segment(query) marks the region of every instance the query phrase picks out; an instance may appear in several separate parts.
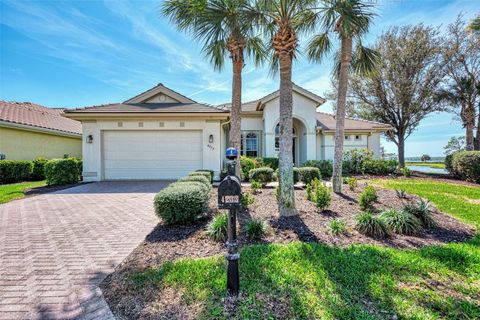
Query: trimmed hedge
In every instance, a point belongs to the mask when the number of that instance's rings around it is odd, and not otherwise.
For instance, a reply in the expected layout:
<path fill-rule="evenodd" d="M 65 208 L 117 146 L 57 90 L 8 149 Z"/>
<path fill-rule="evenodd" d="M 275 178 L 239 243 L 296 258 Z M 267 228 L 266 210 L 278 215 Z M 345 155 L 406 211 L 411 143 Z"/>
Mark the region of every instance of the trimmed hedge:
<path fill-rule="evenodd" d="M 165 224 L 187 224 L 193 222 L 203 215 L 203 213 L 207 211 L 209 200 L 209 192 L 204 190 L 206 189 L 197 183 L 175 183 L 160 191 L 155 197 L 154 202 L 155 213 L 163 220 Z M 204 176 L 199 178 L 207 180 Z"/>
<path fill-rule="evenodd" d="M 254 159 L 245 156 L 241 156 L 240 159 L 241 171 L 243 175 L 241 178 L 244 179 L 248 179 L 250 170 L 254 169 L 256 167 L 256 163 Z"/>
<path fill-rule="evenodd" d="M 20 160 L 0 160 L 0 182 L 5 183 L 9 183 L 27 180 L 30 178 L 33 169 L 33 165 L 32 161 Z"/>
<path fill-rule="evenodd" d="M 454 154 L 452 160 L 452 167 L 454 174 L 463 179 L 471 182 L 480 183 L 480 151 L 461 151 Z"/>
<path fill-rule="evenodd" d="M 321 174 L 319 169 L 315 167 L 299 167 L 301 168 L 297 168 L 298 180 L 306 184 L 308 184 L 315 179 L 321 180 Z"/>
<path fill-rule="evenodd" d="M 197 181 L 177 181 L 173 183 L 168 186 L 183 186 L 187 184 L 192 185 L 196 185 L 200 187 L 206 192 L 210 192 L 211 187 L 204 184 L 204 183 Z"/>
<path fill-rule="evenodd" d="M 211 180 L 210 178 L 211 183 L 213 183 L 214 175 L 214 171 L 212 170 L 204 169 L 200 169 L 195 171 L 196 172 L 206 172 L 210 174 Z"/>
<path fill-rule="evenodd" d="M 203 176 L 208 179 L 208 180 L 211 184 L 213 181 L 213 176 L 210 172 L 204 171 L 194 171 L 196 172 L 192 172 L 187 176 Z"/>
<path fill-rule="evenodd" d="M 184 177 L 178 180 L 178 182 L 188 182 L 193 181 L 202 183 L 209 188 L 210 188 L 211 185 L 209 179 L 208 180 L 205 176 L 199 175 L 194 175 L 190 176 Z"/>
<path fill-rule="evenodd" d="M 78 182 L 79 173 L 78 168 L 78 164 L 76 160 L 69 158 L 65 159 L 53 159 L 48 161 L 45 165 L 45 175 L 46 181 L 48 185 L 55 185 L 72 184 Z"/>
<path fill-rule="evenodd" d="M 332 161 L 326 160 L 307 160 L 306 162 L 302 164 L 302 167 L 315 167 L 319 169 L 322 177 L 329 178 L 332 176 L 333 172 L 333 165 Z"/>
<path fill-rule="evenodd" d="M 278 170 L 279 162 L 279 158 L 275 157 L 258 157 L 260 158 L 256 158 L 257 166 L 258 167 L 269 167 L 273 169 L 275 171 L 277 168 Z"/>
<path fill-rule="evenodd" d="M 253 169 L 249 171 L 249 175 L 247 176 L 251 179 L 249 180 L 253 180 L 263 183 L 261 184 L 265 184 L 273 181 L 273 177 L 274 171 L 272 168 L 268 167 L 261 167 L 259 168 Z"/>
<path fill-rule="evenodd" d="M 45 165 L 48 161 L 48 159 L 43 157 L 37 157 L 33 162 L 33 168 L 31 176 L 31 179 L 37 181 L 44 180 L 45 178 Z"/>
<path fill-rule="evenodd" d="M 363 162 L 362 166 L 362 170 L 364 174 L 379 175 L 387 175 L 395 173 L 396 170 L 398 166 L 398 162 L 395 160 L 367 160 Z"/>

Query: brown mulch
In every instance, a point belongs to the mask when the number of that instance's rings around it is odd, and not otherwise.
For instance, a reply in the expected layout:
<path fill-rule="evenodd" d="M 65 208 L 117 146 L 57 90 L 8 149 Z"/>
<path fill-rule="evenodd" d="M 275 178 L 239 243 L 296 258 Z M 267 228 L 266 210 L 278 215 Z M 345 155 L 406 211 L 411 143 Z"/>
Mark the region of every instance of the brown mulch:
<path fill-rule="evenodd" d="M 475 229 L 443 213 L 432 207 L 434 217 L 438 224 L 436 229 L 423 232 L 416 236 L 394 235 L 388 239 L 378 240 L 363 236 L 354 229 L 354 217 L 360 210 L 357 199 L 364 186 L 363 182 L 353 193 L 345 185 L 342 195 L 332 194 L 333 200 L 328 209 L 322 212 L 306 199 L 305 190 L 295 190 L 296 205 L 299 216 L 279 218 L 277 204 L 274 194 L 274 189 L 262 189 L 255 195 L 256 201 L 249 210 L 238 214 L 240 246 L 257 242 L 249 240 L 244 233 L 243 226 L 248 219 L 257 218 L 267 221 L 270 227 L 270 233 L 261 243 L 288 243 L 294 241 L 318 242 L 330 245 L 346 246 L 352 244 L 376 244 L 399 248 L 415 248 L 435 244 L 464 241 L 474 236 Z M 207 216 L 190 226 L 167 226 L 160 223 L 114 272 L 102 282 L 101 289 L 113 313 L 119 318 L 132 319 L 184 319 L 195 318 L 195 306 L 186 307 L 181 302 L 181 293 L 174 290 L 160 290 L 148 287 L 142 288 L 135 287 L 127 276 L 133 272 L 140 271 L 159 266 L 161 263 L 181 258 L 198 258 L 221 254 L 226 251 L 224 245 L 210 240 L 205 234 L 205 229 L 212 216 L 218 213 L 217 204 L 217 189 L 212 189 L 210 208 Z M 378 200 L 374 207 L 377 212 L 389 208 L 402 208 L 405 204 L 419 201 L 418 197 L 410 195 L 405 199 L 399 199 L 393 190 L 377 188 Z M 341 219 L 347 223 L 348 231 L 346 235 L 334 236 L 329 232 L 329 223 L 333 218 Z M 243 187 L 243 192 L 250 191 L 248 187 Z"/>

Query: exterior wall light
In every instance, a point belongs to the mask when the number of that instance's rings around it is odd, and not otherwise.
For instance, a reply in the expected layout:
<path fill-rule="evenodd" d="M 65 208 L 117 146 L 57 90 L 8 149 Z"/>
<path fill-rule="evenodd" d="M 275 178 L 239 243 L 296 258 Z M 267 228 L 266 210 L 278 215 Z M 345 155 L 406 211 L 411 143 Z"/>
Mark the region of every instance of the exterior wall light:
<path fill-rule="evenodd" d="M 93 141 L 93 135 L 88 135 L 86 139 L 86 143 L 92 143 Z"/>
<path fill-rule="evenodd" d="M 213 143 L 214 142 L 214 138 L 213 134 L 210 134 L 209 137 L 209 143 Z"/>

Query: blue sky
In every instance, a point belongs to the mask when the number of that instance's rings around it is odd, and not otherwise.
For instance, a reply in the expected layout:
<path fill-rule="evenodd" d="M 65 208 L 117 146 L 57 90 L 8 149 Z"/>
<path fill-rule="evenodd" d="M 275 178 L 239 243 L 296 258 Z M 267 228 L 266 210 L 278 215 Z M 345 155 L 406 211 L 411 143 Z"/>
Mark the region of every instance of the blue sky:
<path fill-rule="evenodd" d="M 79 107 L 97 104 L 123 101 L 155 85 L 160 82 L 198 101 L 216 104 L 229 101 L 231 88 L 231 72 L 228 67 L 221 73 L 214 71 L 207 60 L 200 54 L 200 45 L 192 41 L 189 36 L 178 32 L 167 20 L 159 15 L 160 1 L 0 1 L 0 100 L 28 101 L 51 107 Z M 421 0 L 378 0 L 378 15 L 366 40 L 367 44 L 391 26 L 421 23 L 438 26 L 441 30 L 462 11 L 468 20 L 480 11 L 480 0 L 459 1 Z M 435 156 L 443 155 L 443 147 L 451 136 L 463 134 L 463 129 L 451 114 L 434 114 L 424 121 L 415 133 L 406 142 L 406 156 L 415 156 L 425 153 Z M 294 67 L 293 80 L 298 84 L 321 95 L 329 89 L 331 65 L 329 59 L 321 64 L 311 64 L 300 56 Z M 255 99 L 278 89 L 278 79 L 269 75 L 266 68 L 256 68 L 248 62 L 244 70 L 243 101 Z M 396 152 L 395 144 L 382 141 L 388 152 Z M 331 111 L 331 103 L 321 107 L 321 111 Z"/>

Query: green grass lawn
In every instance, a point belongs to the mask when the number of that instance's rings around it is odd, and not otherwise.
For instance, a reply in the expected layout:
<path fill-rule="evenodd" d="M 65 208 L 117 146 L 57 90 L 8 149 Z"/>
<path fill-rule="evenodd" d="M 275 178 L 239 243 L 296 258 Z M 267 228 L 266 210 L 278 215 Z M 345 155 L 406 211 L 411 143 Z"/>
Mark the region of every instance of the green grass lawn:
<path fill-rule="evenodd" d="M 240 260 L 241 286 L 242 297 L 239 302 L 234 316 L 239 319 L 267 319 L 272 318 L 309 319 L 480 319 L 480 235 L 467 242 L 405 250 L 396 249 L 373 245 L 354 245 L 344 248 L 315 243 L 265 244 L 243 247 Z M 226 277 L 224 256 L 216 256 L 202 259 L 185 259 L 168 262 L 148 270 L 131 274 L 129 279 L 139 290 L 152 289 L 160 291 L 167 289 L 181 294 L 181 304 L 200 310 L 200 318 L 226 318 L 222 299 L 225 294 Z M 375 182 L 390 188 L 400 188 L 427 198 L 443 211 L 480 227 L 480 204 L 469 203 L 466 199 L 480 200 L 480 188 L 463 186 L 431 180 L 389 180 Z"/>
<path fill-rule="evenodd" d="M 24 197 L 24 189 L 42 186 L 46 185 L 45 181 L 36 181 L 34 182 L 26 182 L 10 184 L 0 185 L 0 204 L 8 202 L 15 199 L 19 199 Z"/>
<path fill-rule="evenodd" d="M 441 169 L 445 169 L 445 163 L 441 162 L 406 162 L 405 165 L 408 166 L 424 166 L 428 167 Z"/>

